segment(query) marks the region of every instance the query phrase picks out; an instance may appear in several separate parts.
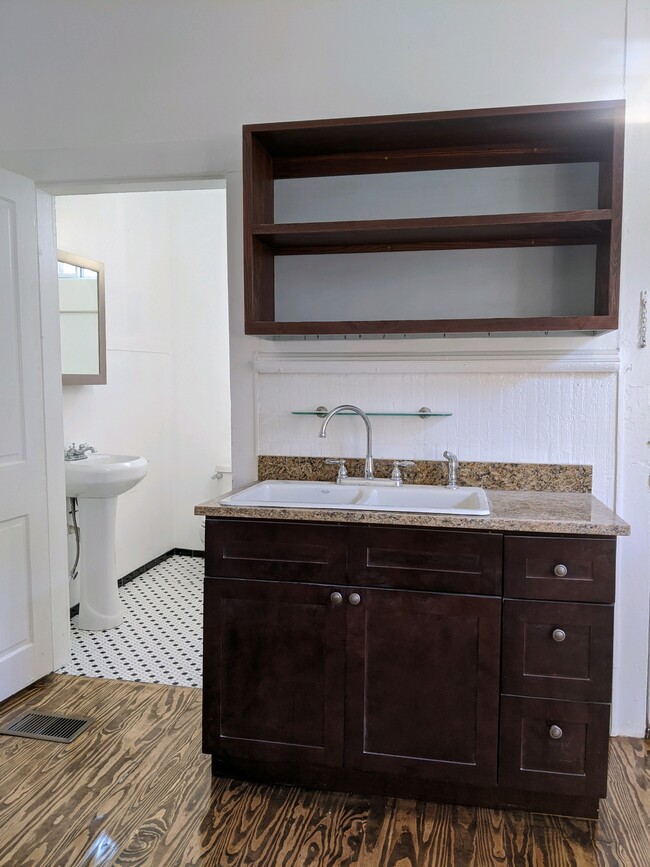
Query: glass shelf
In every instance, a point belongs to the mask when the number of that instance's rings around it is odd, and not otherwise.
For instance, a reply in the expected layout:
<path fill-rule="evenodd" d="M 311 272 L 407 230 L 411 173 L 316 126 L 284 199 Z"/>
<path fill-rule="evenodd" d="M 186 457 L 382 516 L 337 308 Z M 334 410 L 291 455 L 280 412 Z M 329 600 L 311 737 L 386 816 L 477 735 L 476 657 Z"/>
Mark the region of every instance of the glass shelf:
<path fill-rule="evenodd" d="M 414 412 L 392 412 L 370 411 L 364 412 L 368 416 L 403 417 L 416 417 L 424 419 L 438 417 L 449 417 L 453 414 L 450 412 L 434 412 L 427 407 L 423 407 L 419 410 Z M 325 418 L 329 411 L 326 407 L 319 406 L 316 410 L 302 411 L 292 411 L 291 415 L 304 416 L 316 416 L 321 418 Z M 348 411 L 342 411 L 337 415 L 357 415 L 356 413 Z"/>

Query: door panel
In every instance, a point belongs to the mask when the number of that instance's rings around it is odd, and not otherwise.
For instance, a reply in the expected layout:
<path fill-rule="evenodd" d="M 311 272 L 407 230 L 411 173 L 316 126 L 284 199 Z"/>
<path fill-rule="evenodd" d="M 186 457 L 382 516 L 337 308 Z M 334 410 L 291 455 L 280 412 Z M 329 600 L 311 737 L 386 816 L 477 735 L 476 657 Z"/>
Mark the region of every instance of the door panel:
<path fill-rule="evenodd" d="M 514 788 L 553 792 L 559 794 L 605 796 L 607 788 L 607 761 L 610 708 L 608 704 L 553 700 L 514 696 L 503 696 L 501 708 L 501 729 L 499 783 Z"/>
<path fill-rule="evenodd" d="M 342 603 L 335 607 L 330 600 L 331 588 L 321 586 L 207 578 L 205 591 L 204 702 L 204 749 L 221 757 L 252 759 L 267 761 L 298 761 L 337 766 L 342 760 L 345 633 L 345 615 Z"/>
<path fill-rule="evenodd" d="M 207 518 L 209 531 L 206 535 L 206 576 L 221 577 L 340 584 L 346 581 L 346 552 L 347 528 L 333 525 L 268 521 L 224 520 Z"/>
<path fill-rule="evenodd" d="M 7 599 L 13 597 L 14 605 L 0 607 L 0 631 L 5 651 L 11 654 L 16 653 L 33 641 L 32 619 L 30 615 L 29 582 L 29 542 L 27 516 L 20 516 L 0 523 L 0 561 L 3 565 L 0 588 L 1 599 Z"/>
<path fill-rule="evenodd" d="M 503 654 L 502 693 L 584 701 L 609 702 L 611 698 L 613 621 L 613 606 L 599 604 L 505 600 L 503 622 Z"/>
<path fill-rule="evenodd" d="M 49 570 L 47 493 L 46 482 L 40 311 L 35 188 L 30 180 L 0 170 L 0 395 L 0 581 L 3 603 L 0 619 L 0 700 L 52 670 L 51 588 Z"/>
<path fill-rule="evenodd" d="M 496 783 L 499 682 L 500 599 L 489 597 L 457 596 L 359 588 L 361 602 L 355 607 L 348 605 L 348 663 L 346 683 L 346 763 L 355 769 L 399 774 L 410 773 L 431 780 Z"/>
<path fill-rule="evenodd" d="M 495 595 L 501 593 L 503 535 L 496 533 L 477 533 L 416 528 L 362 526 L 350 528 L 350 583 L 379 587 L 465 594 L 482 594 Z"/>
<path fill-rule="evenodd" d="M 614 602 L 615 580 L 616 544 L 615 539 L 591 539 L 587 537 L 562 538 L 537 536 L 531 537 L 506 537 L 504 548 L 504 594 L 511 597 L 544 600 L 607 603 Z"/>

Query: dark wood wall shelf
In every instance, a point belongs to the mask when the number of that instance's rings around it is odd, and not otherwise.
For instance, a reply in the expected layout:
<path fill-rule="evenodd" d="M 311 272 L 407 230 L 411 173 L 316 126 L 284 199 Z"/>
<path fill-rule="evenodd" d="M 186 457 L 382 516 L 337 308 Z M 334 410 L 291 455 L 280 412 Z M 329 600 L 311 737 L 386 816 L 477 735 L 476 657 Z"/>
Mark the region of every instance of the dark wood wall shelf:
<path fill-rule="evenodd" d="M 624 102 L 615 101 L 422 114 L 244 126 L 244 241 L 246 333 L 266 335 L 317 334 L 426 334 L 463 332 L 612 330 L 617 327 L 622 190 Z M 331 321 L 282 321 L 275 316 L 275 256 L 285 256 L 501 248 L 562 247 L 592 244 L 596 249 L 593 308 L 582 315 L 559 315 L 431 319 L 391 319 Z M 348 175 L 569 163 L 598 163 L 597 207 L 592 209 L 321 222 L 275 222 L 275 181 L 296 178 L 322 178 Z"/>

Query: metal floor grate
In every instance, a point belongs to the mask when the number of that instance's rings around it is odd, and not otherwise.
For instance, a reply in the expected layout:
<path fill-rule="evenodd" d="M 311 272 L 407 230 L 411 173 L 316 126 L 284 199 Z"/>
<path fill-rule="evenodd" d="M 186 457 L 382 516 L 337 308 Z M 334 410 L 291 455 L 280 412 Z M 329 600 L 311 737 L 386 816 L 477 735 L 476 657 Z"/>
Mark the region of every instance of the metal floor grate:
<path fill-rule="evenodd" d="M 52 741 L 62 743 L 71 743 L 92 721 L 88 718 L 76 718 L 53 714 L 49 714 L 32 711 L 28 711 L 6 725 L 0 727 L 0 734 L 10 735 Z"/>

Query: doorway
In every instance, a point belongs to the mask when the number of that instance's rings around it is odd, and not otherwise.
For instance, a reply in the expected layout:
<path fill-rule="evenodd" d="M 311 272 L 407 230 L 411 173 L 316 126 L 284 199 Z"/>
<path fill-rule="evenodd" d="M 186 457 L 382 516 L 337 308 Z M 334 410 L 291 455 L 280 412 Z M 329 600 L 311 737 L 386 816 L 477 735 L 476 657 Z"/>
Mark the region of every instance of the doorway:
<path fill-rule="evenodd" d="M 185 676 L 167 624 L 180 600 L 184 610 L 180 643 L 200 645 L 200 598 L 193 591 L 203 580 L 201 520 L 193 515 L 194 506 L 227 490 L 230 478 L 230 409 L 225 184 L 215 181 L 210 188 L 121 191 L 56 196 L 57 245 L 60 250 L 104 263 L 107 375 L 106 385 L 63 385 L 63 423 L 65 444 L 86 442 L 102 453 L 142 455 L 149 461 L 147 476 L 139 485 L 119 497 L 116 532 L 117 578 L 128 580 L 123 589 L 127 617 L 123 626 L 100 633 L 77 632 L 72 620 L 73 660 L 84 658 L 84 646 L 97 657 L 85 673 L 97 676 L 100 660 L 112 659 L 100 676 L 196 685 L 189 674 Z M 132 665 L 139 636 L 157 646 L 159 666 Z M 75 534 L 69 514 L 69 564 L 75 564 Z M 71 607 L 77 603 L 80 576 L 70 581 Z M 120 673 L 119 657 L 132 663 Z M 151 660 L 152 652 L 143 647 L 143 655 Z"/>

